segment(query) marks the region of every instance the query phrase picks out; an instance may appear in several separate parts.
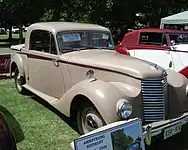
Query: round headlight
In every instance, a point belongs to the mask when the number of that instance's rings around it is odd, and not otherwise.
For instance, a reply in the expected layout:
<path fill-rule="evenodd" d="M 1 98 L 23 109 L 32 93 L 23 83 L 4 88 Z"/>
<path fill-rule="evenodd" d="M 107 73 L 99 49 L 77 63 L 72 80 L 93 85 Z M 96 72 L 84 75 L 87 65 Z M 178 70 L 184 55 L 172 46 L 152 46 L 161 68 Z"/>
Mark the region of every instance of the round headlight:
<path fill-rule="evenodd" d="M 188 83 L 186 86 L 186 95 L 188 98 Z"/>
<path fill-rule="evenodd" d="M 119 105 L 118 108 L 118 115 L 123 119 L 127 119 L 129 116 L 130 118 L 130 116 L 132 112 L 132 105 L 126 100 L 121 101 L 118 105 Z"/>

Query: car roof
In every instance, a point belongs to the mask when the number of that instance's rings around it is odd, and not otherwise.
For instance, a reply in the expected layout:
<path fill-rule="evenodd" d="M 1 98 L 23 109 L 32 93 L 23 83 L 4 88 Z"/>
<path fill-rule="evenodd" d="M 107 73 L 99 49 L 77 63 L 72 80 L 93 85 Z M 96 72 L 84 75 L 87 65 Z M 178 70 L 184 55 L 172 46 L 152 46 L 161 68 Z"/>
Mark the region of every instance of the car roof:
<path fill-rule="evenodd" d="M 108 31 L 109 33 L 109 29 L 99 25 L 93 24 L 78 23 L 72 22 L 38 22 L 40 23 L 35 23 L 29 26 L 30 31 L 31 30 L 36 29 L 41 29 L 51 31 L 57 33 L 62 31 L 75 30 L 89 30 Z"/>
<path fill-rule="evenodd" d="M 172 29 L 167 29 L 153 28 L 144 28 L 142 29 L 132 31 L 135 32 L 155 32 L 160 33 L 164 32 L 169 33 L 187 33 L 187 31 L 184 31 Z"/>
<path fill-rule="evenodd" d="M 169 29 L 152 28 L 141 28 L 143 29 L 134 30 L 131 32 L 125 34 L 123 39 L 120 44 L 121 45 L 136 45 L 138 42 L 140 37 L 140 33 L 146 33 L 150 32 L 155 33 L 188 33 L 188 32 L 179 30 Z"/>

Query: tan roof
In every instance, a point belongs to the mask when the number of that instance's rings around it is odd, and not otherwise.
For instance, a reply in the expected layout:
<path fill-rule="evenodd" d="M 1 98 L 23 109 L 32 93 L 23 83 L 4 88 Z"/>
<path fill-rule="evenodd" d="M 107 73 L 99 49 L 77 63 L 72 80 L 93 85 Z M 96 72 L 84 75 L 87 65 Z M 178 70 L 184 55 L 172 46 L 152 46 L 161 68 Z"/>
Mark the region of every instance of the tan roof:
<path fill-rule="evenodd" d="M 110 30 L 102 26 L 93 24 L 78 23 L 70 22 L 41 22 L 39 23 L 35 23 L 30 26 L 28 30 L 37 29 L 42 29 L 51 31 L 55 33 L 62 31 L 73 30 L 97 30 L 108 31 Z"/>

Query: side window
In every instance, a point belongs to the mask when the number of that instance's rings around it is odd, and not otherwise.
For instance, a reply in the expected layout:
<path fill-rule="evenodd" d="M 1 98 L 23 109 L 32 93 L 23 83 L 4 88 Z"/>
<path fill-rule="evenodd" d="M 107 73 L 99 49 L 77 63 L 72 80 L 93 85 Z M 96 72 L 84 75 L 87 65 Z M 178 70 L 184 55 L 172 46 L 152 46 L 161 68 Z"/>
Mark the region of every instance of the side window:
<path fill-rule="evenodd" d="M 57 51 L 55 41 L 53 34 L 49 34 L 51 35 L 50 38 L 50 54 L 57 54 Z"/>
<path fill-rule="evenodd" d="M 50 33 L 48 31 L 40 30 L 36 30 L 32 31 L 32 32 L 30 36 L 30 50 L 34 50 L 44 52 L 49 53 L 50 47 Z"/>
<path fill-rule="evenodd" d="M 161 33 L 147 32 L 143 33 L 145 32 L 141 33 L 140 34 L 140 38 L 139 43 L 142 44 L 157 45 L 162 45 L 162 39 L 163 33 Z"/>

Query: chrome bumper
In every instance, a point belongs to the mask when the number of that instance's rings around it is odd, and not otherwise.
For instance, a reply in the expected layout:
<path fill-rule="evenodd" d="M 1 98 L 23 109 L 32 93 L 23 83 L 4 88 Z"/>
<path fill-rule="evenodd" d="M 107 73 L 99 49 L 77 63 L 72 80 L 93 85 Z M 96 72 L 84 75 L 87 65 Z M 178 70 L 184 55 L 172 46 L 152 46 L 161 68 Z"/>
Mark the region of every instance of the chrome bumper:
<path fill-rule="evenodd" d="M 174 125 L 177 125 L 178 124 L 183 126 L 184 125 L 188 122 L 188 112 L 185 113 L 179 117 L 175 118 L 162 121 L 156 122 L 143 126 L 143 132 L 144 140 L 148 135 L 147 127 L 151 126 L 151 137 L 153 137 L 160 134 L 164 131 L 164 129 L 168 128 Z"/>

